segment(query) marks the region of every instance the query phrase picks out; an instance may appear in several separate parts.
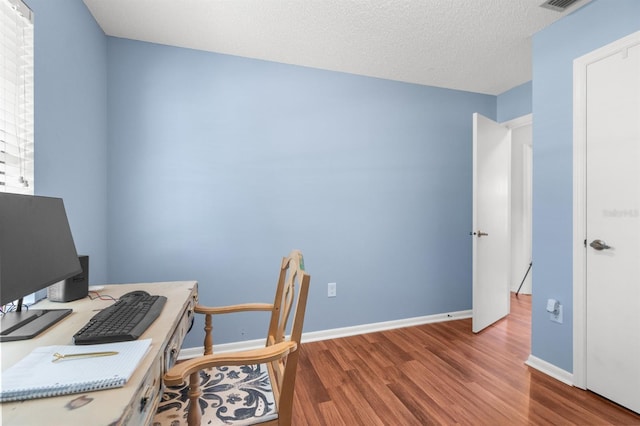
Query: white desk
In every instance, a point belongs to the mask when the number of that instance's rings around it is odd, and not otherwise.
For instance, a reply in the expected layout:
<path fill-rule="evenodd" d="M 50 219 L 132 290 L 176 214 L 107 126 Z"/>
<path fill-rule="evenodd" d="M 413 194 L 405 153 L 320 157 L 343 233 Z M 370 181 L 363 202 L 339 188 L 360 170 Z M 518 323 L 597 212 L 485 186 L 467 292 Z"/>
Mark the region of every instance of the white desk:
<path fill-rule="evenodd" d="M 132 290 L 144 290 L 150 293 L 166 296 L 167 300 L 161 314 L 140 338 L 152 338 L 150 350 L 143 359 L 132 377 L 125 387 L 78 394 L 0 404 L 2 426 L 47 425 L 128 425 L 137 426 L 150 424 L 162 395 L 162 374 L 175 363 L 184 337 L 190 326 L 197 297 L 197 281 L 184 282 L 108 285 L 99 293 L 116 298 Z M 55 309 L 72 308 L 74 312 L 35 338 L 30 340 L 0 343 L 2 370 L 9 368 L 38 346 L 72 344 L 72 336 L 99 310 L 113 304 L 112 300 L 92 300 L 87 298 L 67 303 L 59 303 L 44 301 L 34 305 L 34 309 Z"/>

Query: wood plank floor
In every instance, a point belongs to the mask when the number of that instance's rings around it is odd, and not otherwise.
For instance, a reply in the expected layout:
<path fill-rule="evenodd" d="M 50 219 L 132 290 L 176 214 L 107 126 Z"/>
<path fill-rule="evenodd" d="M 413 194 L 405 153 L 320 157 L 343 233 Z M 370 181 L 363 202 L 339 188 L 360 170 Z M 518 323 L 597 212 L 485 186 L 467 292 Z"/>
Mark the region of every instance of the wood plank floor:
<path fill-rule="evenodd" d="M 303 344 L 298 370 L 293 413 L 294 426 L 420 425 L 640 425 L 640 416 L 595 394 L 566 385 L 523 364 L 530 353 L 531 296 L 521 295 L 517 298 L 512 295 L 512 314 L 476 336 L 471 333 L 471 319 L 431 324 L 343 338 Z"/>

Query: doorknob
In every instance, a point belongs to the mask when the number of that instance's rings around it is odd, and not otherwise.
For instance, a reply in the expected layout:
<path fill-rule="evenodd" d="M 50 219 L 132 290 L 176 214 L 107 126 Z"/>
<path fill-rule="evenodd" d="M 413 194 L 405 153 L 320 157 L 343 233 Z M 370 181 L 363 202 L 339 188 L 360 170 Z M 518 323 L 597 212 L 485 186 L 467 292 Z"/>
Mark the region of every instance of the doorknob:
<path fill-rule="evenodd" d="M 483 232 L 479 230 L 477 232 L 478 239 L 479 238 L 483 236 L 487 236 L 490 234 L 486 233 Z"/>
<path fill-rule="evenodd" d="M 596 250 L 600 251 L 601 250 L 610 249 L 611 247 L 607 245 L 604 241 L 597 239 L 590 243 L 590 246 Z"/>

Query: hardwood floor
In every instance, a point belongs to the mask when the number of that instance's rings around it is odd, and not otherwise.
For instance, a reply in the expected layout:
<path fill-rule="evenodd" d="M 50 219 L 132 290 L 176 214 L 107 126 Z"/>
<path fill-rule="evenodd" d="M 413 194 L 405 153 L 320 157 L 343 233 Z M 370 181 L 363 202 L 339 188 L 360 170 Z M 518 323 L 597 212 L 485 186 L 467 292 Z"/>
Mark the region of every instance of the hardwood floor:
<path fill-rule="evenodd" d="M 470 319 L 431 324 L 343 338 L 303 344 L 298 368 L 292 421 L 295 426 L 315 425 L 453 425 L 640 425 L 640 416 L 595 394 L 566 385 L 523 364 L 530 353 L 531 296 L 521 295 L 517 298 L 512 295 L 512 314 L 476 336 L 472 333 Z"/>

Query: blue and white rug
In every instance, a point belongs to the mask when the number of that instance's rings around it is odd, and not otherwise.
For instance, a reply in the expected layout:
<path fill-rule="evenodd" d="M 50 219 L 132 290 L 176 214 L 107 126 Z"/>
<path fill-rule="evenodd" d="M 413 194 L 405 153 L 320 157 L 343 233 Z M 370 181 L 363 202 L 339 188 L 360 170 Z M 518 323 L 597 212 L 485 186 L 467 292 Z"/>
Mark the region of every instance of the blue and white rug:
<path fill-rule="evenodd" d="M 256 365 L 221 367 L 217 367 L 200 371 L 201 385 L 202 394 L 198 402 L 202 416 L 201 425 L 230 425 L 239 426 L 262 422 L 277 418 L 276 408 L 266 365 Z M 153 423 L 154 426 L 178 426 L 187 425 L 188 391 L 188 383 L 180 387 L 166 387 Z"/>

